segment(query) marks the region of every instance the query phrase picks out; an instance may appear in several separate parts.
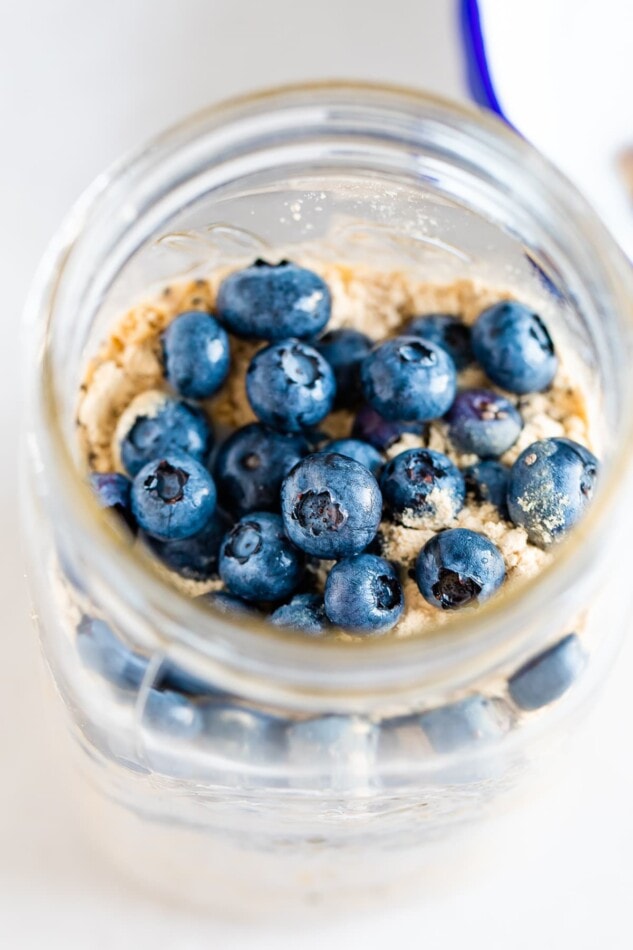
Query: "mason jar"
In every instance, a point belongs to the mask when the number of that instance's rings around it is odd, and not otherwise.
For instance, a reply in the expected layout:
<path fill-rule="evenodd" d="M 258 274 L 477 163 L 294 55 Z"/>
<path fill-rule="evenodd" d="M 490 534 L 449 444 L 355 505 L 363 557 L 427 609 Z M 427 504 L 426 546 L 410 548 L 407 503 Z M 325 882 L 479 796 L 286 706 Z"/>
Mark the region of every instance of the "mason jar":
<path fill-rule="evenodd" d="M 353 84 L 315 84 L 260 93 L 216 106 L 180 124 L 101 176 L 74 207 L 45 256 L 28 302 L 28 406 L 22 484 L 28 570 L 43 652 L 76 762 L 77 801 L 105 849 L 146 884 L 195 900 L 272 906 L 281 900 L 376 893 L 425 866 L 438 842 L 493 812 L 553 763 L 614 656 L 632 606 L 625 540 L 630 534 L 632 279 L 629 265 L 582 196 L 529 144 L 492 116 L 405 89 Z M 602 476 L 592 508 L 546 569 L 475 611 L 416 637 L 343 640 L 306 638 L 245 615 L 221 614 L 204 600 L 188 598 L 167 584 L 124 529 L 97 507 L 76 433 L 77 402 L 85 368 L 115 317 L 154 287 L 281 251 L 287 256 L 315 250 L 341 263 L 392 266 L 432 280 L 472 276 L 541 304 L 582 364 L 596 396 L 597 424 L 604 436 Z"/>

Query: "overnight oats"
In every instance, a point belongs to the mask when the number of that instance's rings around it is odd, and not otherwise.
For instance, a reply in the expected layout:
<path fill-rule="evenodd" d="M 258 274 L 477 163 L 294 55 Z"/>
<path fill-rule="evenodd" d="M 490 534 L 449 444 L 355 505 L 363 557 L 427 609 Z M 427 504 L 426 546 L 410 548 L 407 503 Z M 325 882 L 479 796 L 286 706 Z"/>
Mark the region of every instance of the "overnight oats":
<path fill-rule="evenodd" d="M 80 210 L 45 268 L 31 306 L 45 358 L 34 385 L 25 526 L 39 538 L 31 573 L 46 657 L 67 709 L 93 802 L 106 847 L 147 882 L 205 900 L 211 879 L 228 899 L 252 887 L 265 902 L 269 893 L 341 895 L 384 884 L 421 866 L 432 841 L 469 818 L 486 813 L 541 763 L 551 762 L 611 660 L 625 627 L 629 600 L 621 596 L 625 521 L 612 510 L 630 478 L 624 452 L 629 424 L 630 273 L 581 199 L 530 147 L 494 121 L 402 91 L 327 86 L 283 91 L 221 108 L 178 130 L 123 169 Z M 389 866 L 367 858 L 389 848 Z"/>

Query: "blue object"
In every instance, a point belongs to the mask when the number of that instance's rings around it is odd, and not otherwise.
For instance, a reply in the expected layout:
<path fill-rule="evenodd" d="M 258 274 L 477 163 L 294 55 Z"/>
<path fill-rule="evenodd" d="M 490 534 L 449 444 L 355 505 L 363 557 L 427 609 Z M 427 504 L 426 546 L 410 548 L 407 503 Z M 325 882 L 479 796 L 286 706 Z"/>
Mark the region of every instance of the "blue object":
<path fill-rule="evenodd" d="M 489 502 L 496 507 L 503 518 L 509 518 L 507 502 L 507 492 L 510 468 L 495 460 L 484 460 L 470 466 L 463 471 L 467 493 L 480 503 Z"/>
<path fill-rule="evenodd" d="M 446 351 L 439 346 L 415 336 L 399 336 L 377 345 L 361 364 L 361 382 L 365 398 L 381 415 L 390 420 L 412 420 L 424 422 L 441 417 L 450 408 L 456 393 L 456 366 Z"/>
<path fill-rule="evenodd" d="M 388 561 L 375 555 L 365 553 L 341 560 L 331 569 L 326 582 L 324 600 L 327 617 L 335 625 L 354 632 L 368 634 L 385 632 L 393 627 L 399 620 L 404 608 L 403 591 L 394 566 Z"/>
<path fill-rule="evenodd" d="M 453 703 L 427 711 L 420 716 L 420 723 L 434 750 L 439 753 L 450 753 L 474 744 L 478 744 L 499 739 L 507 732 L 508 724 L 493 701 L 478 694 Z"/>
<path fill-rule="evenodd" d="M 198 581 L 209 579 L 216 575 L 220 545 L 223 538 L 230 525 L 229 519 L 217 509 L 202 530 L 193 536 L 179 540 L 161 541 L 148 536 L 147 542 L 154 554 L 171 570 L 186 578 Z"/>
<path fill-rule="evenodd" d="M 290 602 L 276 609 L 270 618 L 271 623 L 277 626 L 289 627 L 311 635 L 318 635 L 323 633 L 327 630 L 328 622 L 325 614 L 323 596 L 315 594 L 304 593 L 295 595 Z"/>
<path fill-rule="evenodd" d="M 359 411 L 353 424 L 352 437 L 370 444 L 380 451 L 385 451 L 397 442 L 405 434 L 413 434 L 422 438 L 426 435 L 427 427 L 426 423 L 411 421 L 399 421 L 387 420 L 370 405 L 365 405 Z"/>
<path fill-rule="evenodd" d="M 138 416 L 122 439 L 120 445 L 121 459 L 126 470 L 133 478 L 142 467 L 151 461 L 173 454 L 186 454 L 205 463 L 213 443 L 212 431 L 206 417 L 199 408 L 181 400 L 167 395 L 156 393 L 157 404 L 151 415 L 143 414 Z"/>
<path fill-rule="evenodd" d="M 329 320 L 331 311 L 331 295 L 326 283 L 316 273 L 285 260 L 275 265 L 258 259 L 253 265 L 230 275 L 219 286 L 216 308 L 219 318 L 233 334 L 249 338 L 276 341 L 289 337 L 306 338 L 314 337 L 321 332 Z"/>
<path fill-rule="evenodd" d="M 285 432 L 299 432 L 319 423 L 333 408 L 336 390 L 334 374 L 329 364 L 314 348 L 296 339 L 287 339 L 282 342 L 273 344 L 257 352 L 249 365 L 246 375 L 246 391 L 251 407 L 260 420 L 275 429 Z"/>
<path fill-rule="evenodd" d="M 209 703 L 204 710 L 205 724 L 204 731 L 205 743 L 218 758 L 222 759 L 225 773 L 233 766 L 248 768 L 260 763 L 270 766 L 271 759 L 279 763 L 282 753 L 282 725 L 280 720 L 260 712 L 225 703 Z"/>
<path fill-rule="evenodd" d="M 145 726 L 174 738 L 183 739 L 195 739 L 203 732 L 205 722 L 203 714 L 199 706 L 189 698 L 178 693 L 169 690 L 161 691 L 152 688 L 148 693 L 145 705 L 143 709 L 143 722 Z"/>
<path fill-rule="evenodd" d="M 507 496 L 510 519 L 517 525 L 525 528 L 531 542 L 544 548 L 562 538 L 580 519 L 592 500 L 599 469 L 598 460 L 589 450 L 574 441 L 562 438 L 551 438 L 535 442 L 523 451 L 510 470 Z"/>
<path fill-rule="evenodd" d="M 383 458 L 376 448 L 370 444 L 353 438 L 335 440 L 329 443 L 325 450 L 325 452 L 338 454 L 352 459 L 363 465 L 377 478 L 384 463 Z"/>
<path fill-rule="evenodd" d="M 220 549 L 219 573 L 230 593 L 247 601 L 278 602 L 290 597 L 297 589 L 304 573 L 304 559 L 285 534 L 282 519 L 279 515 L 263 512 L 256 512 L 242 518 L 226 536 Z"/>
<path fill-rule="evenodd" d="M 242 599 L 222 590 L 218 591 L 212 591 L 202 596 L 219 612 L 228 614 L 236 612 L 253 616 L 261 616 L 260 612 L 251 604 Z"/>
<path fill-rule="evenodd" d="M 133 513 L 140 527 L 152 537 L 163 541 L 180 540 L 194 536 L 207 525 L 216 508 L 216 490 L 213 480 L 207 470 L 191 456 L 171 454 L 168 458 L 164 458 L 150 462 L 139 471 L 133 481 L 131 499 Z"/>
<path fill-rule="evenodd" d="M 479 8 L 477 0 L 461 0 L 460 7 L 460 26 L 465 55 L 466 77 L 470 92 L 474 100 L 479 104 L 488 108 L 510 124 L 499 102 L 489 68 L 482 28 Z"/>
<path fill-rule="evenodd" d="M 350 408 L 358 399 L 360 395 L 360 365 L 373 346 L 373 342 L 364 334 L 348 327 L 328 332 L 313 344 L 332 367 L 336 382 L 336 408 Z"/>
<path fill-rule="evenodd" d="M 480 314 L 472 329 L 472 342 L 476 358 L 492 381 L 497 385 L 513 393 L 521 394 L 542 391 L 550 385 L 556 374 L 558 362 L 553 343 L 546 326 L 538 314 L 522 303 L 511 301 L 503 301 L 487 309 Z"/>
<path fill-rule="evenodd" d="M 229 510 L 240 516 L 251 511 L 275 511 L 279 509 L 281 483 L 292 467 L 309 453 L 308 441 L 301 435 L 280 433 L 255 422 L 237 430 L 220 447 L 214 464 L 214 475 L 221 503 Z"/>
<path fill-rule="evenodd" d="M 125 475 L 115 472 L 106 473 L 91 473 L 90 482 L 101 508 L 113 510 L 119 515 L 132 531 L 136 531 L 136 523 L 131 511 L 130 503 L 131 481 Z"/>
<path fill-rule="evenodd" d="M 289 537 L 300 548 L 313 556 L 327 559 L 342 557 L 362 551 L 373 540 L 381 520 L 382 498 L 377 481 L 365 466 L 349 458 L 337 454 L 322 453 L 309 456 L 298 464 L 283 482 L 281 495 L 283 520 Z"/>
<path fill-rule="evenodd" d="M 204 399 L 214 394 L 221 386 L 227 377 L 230 366 L 230 351 L 228 335 L 215 318 L 206 312 L 191 311 L 178 315 L 161 335 L 166 378 L 178 393 L 187 398 Z"/>
<path fill-rule="evenodd" d="M 488 599 L 499 589 L 505 578 L 505 563 L 499 550 L 493 542 L 483 534 L 466 529 L 457 528 L 443 531 L 433 536 L 420 551 L 415 566 L 415 575 L 418 586 L 424 598 L 432 605 L 445 610 L 453 610 L 480 603 Z"/>
<path fill-rule="evenodd" d="M 442 347 L 452 359 L 458 372 L 463 370 L 475 360 L 472 348 L 470 328 L 454 315 L 442 313 L 434 313 L 413 318 L 404 329 L 405 334 L 419 337 Z"/>
<path fill-rule="evenodd" d="M 478 455 L 482 458 L 495 458 L 501 455 L 515 443 L 523 426 L 521 415 L 511 402 L 499 394 L 490 390 L 478 389 L 469 389 L 458 393 L 453 404 L 445 417 L 449 436 L 455 448 L 461 453 Z"/>
<path fill-rule="evenodd" d="M 146 673 L 149 662 L 148 658 L 129 649 L 103 620 L 89 617 L 84 615 L 77 626 L 77 647 L 79 655 L 84 665 L 119 688 L 126 689 L 138 689 Z"/>
<path fill-rule="evenodd" d="M 397 455 L 385 465 L 380 480 L 380 486 L 388 513 L 395 521 L 412 527 L 437 524 L 443 526 L 450 522 L 462 508 L 465 500 L 465 483 L 462 473 L 446 455 L 430 449 L 411 449 Z"/>
<path fill-rule="evenodd" d="M 567 691 L 583 670 L 586 664 L 586 657 L 579 639 L 575 633 L 571 633 L 556 644 L 534 657 L 525 664 L 509 679 L 508 686 L 511 698 L 519 708 L 527 711 L 538 709 L 555 701 Z"/>

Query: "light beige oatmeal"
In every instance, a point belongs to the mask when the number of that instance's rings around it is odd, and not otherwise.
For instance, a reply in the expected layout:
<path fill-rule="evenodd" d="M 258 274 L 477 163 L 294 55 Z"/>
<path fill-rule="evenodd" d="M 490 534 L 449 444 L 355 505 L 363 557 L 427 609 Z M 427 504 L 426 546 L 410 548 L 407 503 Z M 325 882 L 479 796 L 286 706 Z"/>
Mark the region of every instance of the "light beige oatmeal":
<path fill-rule="evenodd" d="M 116 323 L 87 370 L 80 395 L 77 418 L 79 434 L 89 468 L 102 472 L 120 468 L 117 434 L 125 430 L 139 406 L 138 400 L 150 411 L 168 387 L 164 379 L 160 348 L 160 334 L 177 314 L 190 309 L 212 310 L 225 270 L 196 281 L 175 281 L 154 297 L 132 308 Z M 472 323 L 482 310 L 501 299 L 511 299 L 512 293 L 463 278 L 444 285 L 420 280 L 400 271 L 381 272 L 369 267 L 325 264 L 313 260 L 300 262 L 319 272 L 332 292 L 332 316 L 327 330 L 352 326 L 376 340 L 397 334 L 412 315 L 436 312 L 457 314 L 467 323 Z M 534 576 L 549 562 L 551 555 L 528 542 L 525 531 L 502 519 L 492 504 L 479 504 L 470 499 L 458 515 L 428 529 L 382 522 L 381 535 L 384 555 L 410 568 L 423 545 L 441 527 L 462 527 L 485 533 L 499 548 L 506 563 L 509 584 L 517 578 Z M 559 352 L 560 364 L 553 386 L 545 393 L 529 394 L 516 400 L 525 424 L 517 442 L 500 460 L 511 464 L 525 447 L 540 438 L 564 436 L 593 448 L 588 418 L 586 386 L 570 360 Z M 231 338 L 231 372 L 220 393 L 202 404 L 217 426 L 237 427 L 256 420 L 245 394 L 244 374 L 254 352 L 266 344 Z M 447 619 L 447 614 L 426 603 L 413 580 L 407 576 L 404 583 L 406 610 L 393 635 L 406 636 L 425 631 Z M 444 453 L 461 468 L 476 461 L 476 457 L 456 454 L 441 420 L 429 424 L 427 436 L 405 435 L 386 452 L 388 459 L 409 448 L 425 446 Z M 336 411 L 319 427 L 332 437 L 349 436 L 353 419 L 348 411 Z M 218 581 L 188 582 L 161 567 L 163 575 L 192 595 L 218 588 Z M 480 369 L 470 367 L 459 375 L 460 386 L 492 386 Z M 317 573 L 323 584 L 327 565 Z"/>

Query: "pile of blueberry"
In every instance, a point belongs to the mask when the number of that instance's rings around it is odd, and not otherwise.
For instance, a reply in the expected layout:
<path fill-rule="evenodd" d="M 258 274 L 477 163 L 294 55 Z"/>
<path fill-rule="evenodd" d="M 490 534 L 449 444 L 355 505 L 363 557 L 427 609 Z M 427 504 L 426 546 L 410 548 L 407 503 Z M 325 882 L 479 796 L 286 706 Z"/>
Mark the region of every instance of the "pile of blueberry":
<path fill-rule="evenodd" d="M 545 390 L 555 377 L 558 363 L 551 337 L 540 317 L 522 303 L 503 301 L 484 311 L 470 329 L 454 316 L 437 314 L 413 318 L 402 335 L 374 343 L 355 329 L 324 331 L 332 310 L 329 288 L 317 274 L 287 261 L 274 265 L 260 261 L 227 277 L 219 288 L 215 315 L 195 310 L 178 315 L 162 335 L 164 374 L 173 393 L 157 393 L 151 410 L 135 415 L 120 439 L 120 458 L 127 473 L 94 474 L 91 479 L 103 506 L 118 510 L 169 568 L 193 580 L 220 576 L 225 590 L 208 596 L 220 610 L 267 611 L 273 623 L 319 635 L 332 625 L 362 634 L 385 632 L 397 623 L 404 609 L 401 572 L 409 566 L 388 562 L 381 554 L 379 529 L 382 519 L 437 531 L 419 552 L 413 572 L 422 596 L 438 609 L 454 609 L 485 602 L 505 581 L 505 563 L 497 546 L 482 533 L 449 526 L 470 496 L 496 505 L 502 517 L 526 529 L 530 541 L 544 548 L 556 541 L 579 520 L 592 496 L 599 463 L 585 447 L 564 438 L 546 439 L 530 445 L 509 469 L 498 460 L 516 441 L 524 424 L 512 396 Z M 208 418 L 197 403 L 219 392 L 230 370 L 230 335 L 268 343 L 256 351 L 246 372 L 246 394 L 258 421 L 235 431 L 217 447 Z M 477 455 L 479 461 L 462 471 L 444 454 L 425 448 L 405 450 L 385 464 L 384 451 L 408 431 L 424 436 L 429 421 L 442 419 L 457 453 Z M 338 407 L 357 411 L 351 437 L 329 442 L 317 428 Z M 491 388 L 458 390 L 458 372 L 476 360 L 503 394 Z M 314 564 L 332 561 L 323 593 L 316 589 Z"/>

